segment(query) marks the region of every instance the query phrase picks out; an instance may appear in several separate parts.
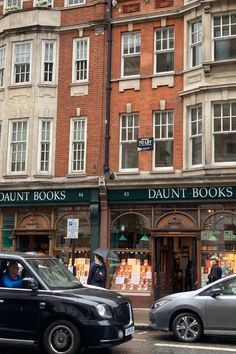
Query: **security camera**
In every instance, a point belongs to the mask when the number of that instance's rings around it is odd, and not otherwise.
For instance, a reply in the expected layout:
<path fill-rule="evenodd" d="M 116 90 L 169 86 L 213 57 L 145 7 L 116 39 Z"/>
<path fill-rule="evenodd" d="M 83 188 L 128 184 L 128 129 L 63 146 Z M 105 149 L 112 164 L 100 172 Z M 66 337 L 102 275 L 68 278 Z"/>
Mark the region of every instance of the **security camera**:
<path fill-rule="evenodd" d="M 116 7 L 118 2 L 116 1 L 118 0 L 112 0 L 112 7 Z"/>

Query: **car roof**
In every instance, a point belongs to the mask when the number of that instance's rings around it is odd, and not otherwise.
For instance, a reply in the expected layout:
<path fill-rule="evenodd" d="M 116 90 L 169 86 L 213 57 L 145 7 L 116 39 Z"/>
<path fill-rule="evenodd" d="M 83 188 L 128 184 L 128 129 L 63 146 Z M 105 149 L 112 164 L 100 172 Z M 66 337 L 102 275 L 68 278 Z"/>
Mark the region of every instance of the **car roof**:
<path fill-rule="evenodd" d="M 0 258 L 15 259 L 30 259 L 47 258 L 53 258 L 53 257 L 46 255 L 40 254 L 42 253 L 32 252 L 7 252 L 1 251 L 0 254 Z"/>

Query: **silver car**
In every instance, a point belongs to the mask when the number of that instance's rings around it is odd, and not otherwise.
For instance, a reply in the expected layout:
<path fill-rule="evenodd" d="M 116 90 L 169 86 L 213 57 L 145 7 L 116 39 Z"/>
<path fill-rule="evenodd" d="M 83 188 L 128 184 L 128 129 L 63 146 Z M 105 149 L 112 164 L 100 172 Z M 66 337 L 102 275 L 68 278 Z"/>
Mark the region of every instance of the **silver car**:
<path fill-rule="evenodd" d="M 203 334 L 214 335 L 236 335 L 236 274 L 221 279 L 198 290 L 172 294 L 164 297 L 158 300 L 153 304 L 149 314 L 150 321 L 157 330 L 166 331 L 172 331 L 177 340 L 185 342 L 196 342 Z"/>

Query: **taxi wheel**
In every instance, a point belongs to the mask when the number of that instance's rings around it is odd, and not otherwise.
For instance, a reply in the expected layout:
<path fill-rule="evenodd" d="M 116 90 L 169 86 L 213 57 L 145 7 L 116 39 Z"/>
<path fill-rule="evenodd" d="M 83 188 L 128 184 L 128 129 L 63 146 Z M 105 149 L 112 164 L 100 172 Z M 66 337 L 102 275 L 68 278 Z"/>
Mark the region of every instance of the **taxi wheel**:
<path fill-rule="evenodd" d="M 80 346 L 80 336 L 79 331 L 75 325 L 69 321 L 65 320 L 59 320 L 51 323 L 46 329 L 43 338 L 43 344 L 44 348 L 48 354 L 78 354 Z"/>
<path fill-rule="evenodd" d="M 173 332 L 177 340 L 184 342 L 196 342 L 201 336 L 203 332 L 203 328 L 202 323 L 199 317 L 193 313 L 189 313 L 185 312 L 187 313 L 182 313 L 180 314 L 174 319 L 172 329 L 173 327 Z"/>

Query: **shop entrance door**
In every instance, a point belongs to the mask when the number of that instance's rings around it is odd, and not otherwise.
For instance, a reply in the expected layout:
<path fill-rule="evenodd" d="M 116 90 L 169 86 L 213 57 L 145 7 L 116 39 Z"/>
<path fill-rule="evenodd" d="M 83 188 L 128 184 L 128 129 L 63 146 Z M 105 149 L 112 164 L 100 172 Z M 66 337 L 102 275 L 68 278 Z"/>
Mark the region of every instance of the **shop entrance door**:
<path fill-rule="evenodd" d="M 41 252 L 47 254 L 48 254 L 49 250 L 49 240 L 48 235 L 38 235 L 32 234 L 30 235 L 17 235 L 16 238 L 16 247 L 17 251 L 26 252 L 34 251 L 37 252 Z"/>
<path fill-rule="evenodd" d="M 196 237 L 157 237 L 155 240 L 156 266 L 156 298 L 158 298 L 173 293 L 191 290 L 195 289 L 196 275 Z"/>

